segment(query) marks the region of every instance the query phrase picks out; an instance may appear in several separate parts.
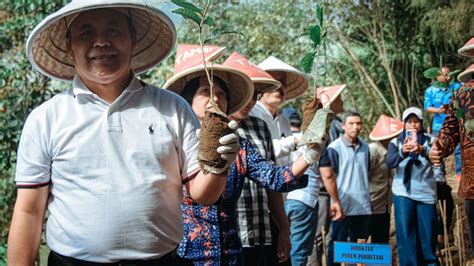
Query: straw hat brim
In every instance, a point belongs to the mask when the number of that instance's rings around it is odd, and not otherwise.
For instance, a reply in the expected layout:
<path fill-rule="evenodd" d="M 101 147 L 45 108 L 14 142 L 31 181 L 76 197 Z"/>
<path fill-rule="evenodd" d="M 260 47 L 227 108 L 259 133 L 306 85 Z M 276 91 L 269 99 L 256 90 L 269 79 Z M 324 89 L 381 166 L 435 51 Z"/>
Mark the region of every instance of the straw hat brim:
<path fill-rule="evenodd" d="M 273 76 L 272 74 L 280 75 L 282 74 L 286 75 L 285 82 L 281 83 L 284 88 L 286 96 L 285 95 L 285 100 L 290 100 L 298 97 L 304 94 L 308 88 L 308 79 L 300 73 L 289 69 L 263 69 L 268 73 Z"/>
<path fill-rule="evenodd" d="M 274 91 L 281 87 L 281 83 L 278 81 L 274 79 L 266 78 L 251 78 L 252 82 L 254 83 L 255 91 L 257 91 L 259 93 L 264 93 Z"/>
<path fill-rule="evenodd" d="M 216 64 L 207 66 L 210 72 L 212 68 L 213 75 L 214 75 L 222 79 L 227 84 L 229 91 L 228 99 L 229 99 L 227 114 L 232 114 L 246 106 L 253 96 L 254 86 L 249 77 L 244 73 L 236 69 Z M 169 79 L 163 86 L 163 88 L 174 92 L 178 94 L 181 94 L 185 86 L 191 79 L 206 75 L 204 66 L 200 65 L 180 72 Z"/>
<path fill-rule="evenodd" d="M 82 12 L 96 9 L 107 8 L 128 8 L 131 20 L 136 31 L 136 44 L 132 52 L 131 69 L 136 73 L 144 72 L 159 63 L 169 55 L 176 41 L 176 30 L 172 21 L 165 13 L 151 6 L 128 1 L 112 1 L 97 1 L 97 4 L 90 1 L 73 1 L 56 12 L 50 15 L 37 25 L 30 35 L 27 42 L 27 55 L 32 65 L 39 71 L 45 75 L 60 80 L 71 81 L 76 73 L 72 56 L 67 52 L 67 17 Z"/>
<path fill-rule="evenodd" d="M 328 102 L 322 107 L 326 107 L 333 103 L 340 95 L 345 88 L 346 86 L 346 84 L 344 84 L 330 97 L 329 102 Z M 323 94 L 322 92 L 321 94 Z M 318 97 L 320 97 L 319 95 Z"/>
<path fill-rule="evenodd" d="M 472 73 L 474 73 L 474 65 L 471 65 L 470 67 L 462 72 L 458 75 L 458 81 L 463 82 L 461 83 L 466 83 L 470 81 Z"/>
<path fill-rule="evenodd" d="M 403 132 L 403 128 L 400 130 L 387 135 L 381 136 L 374 136 L 372 132 L 370 133 L 369 138 L 373 141 L 380 141 L 393 138 L 399 135 Z"/>
<path fill-rule="evenodd" d="M 459 49 L 458 52 L 461 55 L 468 57 L 474 57 L 474 44 L 468 44 Z"/>

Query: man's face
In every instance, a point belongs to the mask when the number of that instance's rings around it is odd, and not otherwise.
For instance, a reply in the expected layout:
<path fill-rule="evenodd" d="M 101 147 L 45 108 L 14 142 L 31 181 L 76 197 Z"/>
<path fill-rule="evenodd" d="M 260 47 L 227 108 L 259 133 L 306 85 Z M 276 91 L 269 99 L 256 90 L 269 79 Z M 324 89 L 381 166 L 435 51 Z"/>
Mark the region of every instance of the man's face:
<path fill-rule="evenodd" d="M 450 69 L 448 67 L 444 67 L 442 68 L 441 69 L 441 75 L 438 76 L 437 79 L 438 82 L 446 83 L 449 82 L 449 78 L 448 74 L 450 73 Z"/>
<path fill-rule="evenodd" d="M 255 90 L 252 98 L 248 104 L 245 107 L 231 115 L 231 118 L 238 120 L 242 120 L 246 119 L 249 115 L 250 112 L 255 105 L 259 94 L 257 91 L 256 92 Z"/>
<path fill-rule="evenodd" d="M 267 92 L 263 94 L 260 100 L 263 103 L 276 107 L 280 106 L 284 101 L 286 95 L 284 90 L 281 86 L 278 90 L 270 92 Z"/>
<path fill-rule="evenodd" d="M 70 27 L 70 52 L 74 59 L 76 71 L 82 79 L 102 84 L 108 84 L 117 81 L 125 76 L 130 74 L 132 53 L 134 45 L 134 39 L 130 30 L 129 24 L 125 15 L 112 9 L 99 9 L 82 13 L 73 21 Z"/>
<path fill-rule="evenodd" d="M 346 135 L 351 138 L 355 138 L 359 136 L 362 126 L 362 122 L 361 117 L 357 116 L 350 116 L 346 118 L 346 120 L 342 126 L 344 130 Z"/>

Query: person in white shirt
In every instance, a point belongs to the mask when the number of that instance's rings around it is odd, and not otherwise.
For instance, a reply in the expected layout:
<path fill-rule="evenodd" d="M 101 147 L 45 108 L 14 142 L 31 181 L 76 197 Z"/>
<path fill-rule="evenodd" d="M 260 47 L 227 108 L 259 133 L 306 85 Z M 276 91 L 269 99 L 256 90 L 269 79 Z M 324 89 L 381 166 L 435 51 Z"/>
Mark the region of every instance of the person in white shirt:
<path fill-rule="evenodd" d="M 134 74 L 148 70 L 163 60 L 172 49 L 176 38 L 176 32 L 172 22 L 162 11 L 138 2 L 96 0 L 92 1 L 74 1 L 43 20 L 32 32 L 27 44 L 28 57 L 35 68 L 47 76 L 72 82 L 72 87 L 33 110 L 25 123 L 19 146 L 15 181 L 19 189 L 9 234 L 7 259 L 10 265 L 32 265 L 37 255 L 46 207 L 49 212 L 46 230 L 47 244 L 51 248 L 48 265 L 99 265 L 103 263 L 120 263 L 138 265 L 172 265 L 176 247 L 183 237 L 181 218 L 182 187 L 185 180 L 188 193 L 200 204 L 207 205 L 215 202 L 225 188 L 227 169 L 234 159 L 237 151 L 237 134 L 231 133 L 229 142 L 221 145 L 228 150 L 226 169 L 214 169 L 213 173 L 203 174 L 197 161 L 198 141 L 196 134 L 199 124 L 189 105 L 176 94 L 149 85 L 137 79 Z"/>
<path fill-rule="evenodd" d="M 298 143 L 298 139 L 292 135 L 290 124 L 289 120 L 285 117 L 279 109 L 284 102 L 300 96 L 308 89 L 308 83 L 307 76 L 302 72 L 274 57 L 270 56 L 258 65 L 262 69 L 269 73 L 272 77 L 281 82 L 282 86 L 278 90 L 264 93 L 250 113 L 250 115 L 262 119 L 266 122 L 272 136 L 277 165 L 286 165 L 290 160 L 291 152 L 295 151 Z"/>

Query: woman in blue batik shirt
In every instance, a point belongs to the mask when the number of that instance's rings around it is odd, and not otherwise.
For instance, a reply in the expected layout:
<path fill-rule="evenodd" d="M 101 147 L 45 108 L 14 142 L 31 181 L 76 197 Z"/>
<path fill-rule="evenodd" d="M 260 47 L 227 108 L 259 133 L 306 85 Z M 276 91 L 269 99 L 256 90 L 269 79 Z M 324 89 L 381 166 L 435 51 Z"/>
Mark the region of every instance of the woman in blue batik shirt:
<path fill-rule="evenodd" d="M 192 200 L 188 193 L 184 191 L 182 207 L 183 211 L 184 238 L 178 248 L 178 255 L 196 265 L 241 265 L 241 255 L 242 249 L 237 228 L 236 205 L 241 193 L 245 177 L 267 189 L 279 192 L 285 192 L 306 186 L 307 180 L 299 180 L 309 165 L 319 160 L 319 151 L 306 149 L 306 153 L 289 165 L 282 167 L 278 167 L 262 157 L 247 139 L 240 138 L 240 151 L 229 172 L 225 189 L 217 202 L 209 206 L 203 206 Z M 196 115 L 201 122 L 205 112 L 213 109 L 211 99 L 209 84 L 203 71 L 191 78 L 180 89 L 175 89 L 167 82 L 164 87 L 176 91 L 188 101 Z M 246 92 L 232 94 L 233 90 L 239 89 L 227 78 L 229 73 L 223 74 L 214 69 L 213 83 L 215 102 L 221 110 L 228 114 L 233 111 L 237 111 L 234 106 L 239 103 L 243 108 L 250 99 L 244 99 Z M 253 85 L 247 88 L 253 94 Z M 220 67 L 221 72 L 226 70 Z"/>

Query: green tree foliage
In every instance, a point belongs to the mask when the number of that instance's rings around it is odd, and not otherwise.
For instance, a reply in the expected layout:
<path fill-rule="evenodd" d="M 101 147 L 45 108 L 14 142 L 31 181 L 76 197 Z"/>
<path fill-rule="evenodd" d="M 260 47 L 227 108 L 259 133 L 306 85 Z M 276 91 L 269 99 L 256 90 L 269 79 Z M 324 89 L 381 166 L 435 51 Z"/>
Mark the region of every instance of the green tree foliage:
<path fill-rule="evenodd" d="M 443 62 L 456 64 L 452 70 L 464 68 L 471 63 L 455 53 L 474 33 L 473 20 L 471 16 L 473 7 L 469 0 L 403 0 L 391 1 L 387 0 L 357 1 L 350 0 L 328 1 L 320 1 L 324 8 L 324 30 L 328 33 L 321 43 L 320 57 L 313 67 L 319 72 L 317 84 L 326 85 L 347 83 L 347 88 L 343 95 L 346 109 L 356 109 L 363 114 L 366 124 L 363 133 L 369 132 L 379 115 L 384 113 L 398 117 L 403 108 L 413 105 L 421 106 L 424 90 L 432 81 L 423 77 L 423 71 L 431 67 L 439 67 L 440 56 Z M 67 84 L 51 81 L 31 68 L 25 54 L 25 43 L 28 35 L 41 19 L 66 4 L 67 0 L 5 0 L 0 3 L 0 110 L 0 223 L 1 236 L 0 258 L 5 258 L 5 243 L 15 197 L 13 179 L 18 141 L 24 121 L 31 110 L 63 89 Z M 215 20 L 207 23 L 242 33 L 245 37 L 233 34 L 211 40 L 213 45 L 228 46 L 228 53 L 238 51 L 257 63 L 272 55 L 294 66 L 299 66 L 300 60 L 308 51 L 307 47 L 311 45 L 311 39 L 298 37 L 318 22 L 315 0 L 263 1 L 234 1 L 214 0 L 209 11 Z M 160 87 L 172 74 L 175 52 L 163 62 L 140 77 L 146 81 Z M 178 43 L 198 43 L 198 28 L 192 20 L 183 20 L 178 26 Z M 306 97 L 301 97 L 289 104 L 298 107 Z M 204 6 L 206 0 L 195 0 L 196 6 Z"/>
<path fill-rule="evenodd" d="M 67 1 L 50 1 L 10 0 L 0 2 L 0 49 L 1 58 L 0 63 L 0 184 L 0 231 L 1 235 L 0 264 L 5 265 L 6 240 L 16 192 L 13 180 L 15 167 L 17 146 L 23 124 L 27 116 L 32 109 L 51 97 L 58 91 L 53 88 L 61 88 L 61 83 L 51 87 L 48 78 L 33 70 L 25 55 L 25 43 L 28 35 L 36 24 L 47 15 L 64 5 Z"/>

